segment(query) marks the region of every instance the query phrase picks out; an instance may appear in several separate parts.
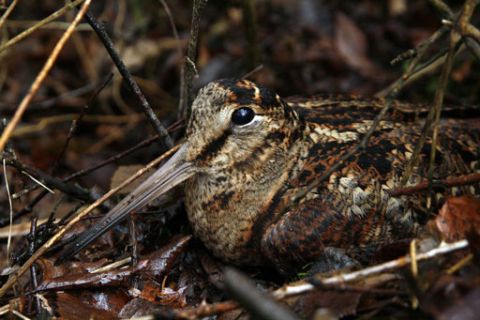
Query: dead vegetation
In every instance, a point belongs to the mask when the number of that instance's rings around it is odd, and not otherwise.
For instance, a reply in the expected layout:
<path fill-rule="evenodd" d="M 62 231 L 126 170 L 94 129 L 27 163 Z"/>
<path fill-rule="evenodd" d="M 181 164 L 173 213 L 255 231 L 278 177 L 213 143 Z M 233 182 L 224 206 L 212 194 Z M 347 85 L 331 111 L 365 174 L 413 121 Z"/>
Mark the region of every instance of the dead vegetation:
<path fill-rule="evenodd" d="M 224 320 L 245 315 L 240 307 L 262 319 L 326 318 L 333 319 L 346 316 L 408 318 L 473 319 L 479 315 L 479 199 L 466 197 L 449 199 L 430 224 L 432 234 L 451 243 L 439 246 L 423 240 L 412 241 L 409 251 L 392 255 L 378 252 L 384 263 L 334 274 L 299 274 L 292 280 L 260 270 L 245 270 L 257 283 L 250 286 L 243 275 L 229 269 L 223 275 L 223 264 L 212 258 L 190 234 L 181 200 L 176 194 L 164 207 L 148 206 L 155 214 L 145 212 L 132 214 L 130 221 L 110 231 L 74 260 L 54 265 L 59 243 L 81 231 L 111 207 L 116 193 L 174 151 L 173 141 L 180 139 L 195 89 L 217 78 L 246 76 L 286 96 L 294 94 L 308 95 L 323 92 L 341 92 L 386 98 L 385 106 L 364 138 L 345 158 L 367 146 L 370 137 L 397 97 L 430 104 L 423 131 L 424 139 L 418 142 L 408 166 L 412 171 L 425 138 L 436 139 L 443 105 L 479 105 L 480 45 L 477 0 L 447 4 L 438 0 L 411 2 L 396 0 L 386 2 L 280 1 L 165 1 L 126 2 L 77 0 L 62 7 L 56 2 L 2 1 L 0 56 L 0 108 L 3 120 L 0 141 L 3 163 L 2 216 L 1 314 L 32 317 L 108 318 L 154 315 L 175 318 L 198 318 L 215 314 Z M 478 173 L 435 182 L 431 173 L 420 186 L 398 186 L 397 194 L 423 193 L 431 188 L 480 184 Z M 109 185 L 113 171 L 129 172 L 128 167 L 157 158 L 119 185 Z M 478 108 L 465 108 L 460 117 L 479 119 Z M 342 161 L 314 181 L 318 183 L 342 166 Z M 435 148 L 432 148 L 430 173 L 434 171 Z M 480 130 L 477 122 L 471 121 L 472 130 Z"/>

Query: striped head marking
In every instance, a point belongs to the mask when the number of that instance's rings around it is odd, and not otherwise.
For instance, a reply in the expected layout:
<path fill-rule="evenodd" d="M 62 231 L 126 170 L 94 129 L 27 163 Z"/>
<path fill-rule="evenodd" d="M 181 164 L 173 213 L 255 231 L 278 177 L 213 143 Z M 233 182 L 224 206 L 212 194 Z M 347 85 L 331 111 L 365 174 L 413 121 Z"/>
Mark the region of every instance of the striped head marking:
<path fill-rule="evenodd" d="M 212 82 L 200 90 L 192 106 L 192 113 L 187 129 L 188 149 L 186 155 L 186 160 L 195 164 L 199 171 L 205 172 L 230 167 L 236 162 L 246 161 L 257 148 L 271 146 L 273 138 L 282 141 L 286 138 L 284 131 L 290 127 L 286 124 L 299 119 L 296 114 L 278 96 L 267 89 L 246 80 L 235 80 L 227 79 Z"/>

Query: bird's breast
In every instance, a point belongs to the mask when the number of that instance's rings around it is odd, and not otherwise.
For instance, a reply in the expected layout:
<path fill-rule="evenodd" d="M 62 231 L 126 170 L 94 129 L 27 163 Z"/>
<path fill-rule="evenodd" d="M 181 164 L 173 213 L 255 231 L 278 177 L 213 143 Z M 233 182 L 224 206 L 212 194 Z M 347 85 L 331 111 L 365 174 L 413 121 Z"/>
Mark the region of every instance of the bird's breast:
<path fill-rule="evenodd" d="M 258 243 L 264 228 L 280 211 L 276 205 L 275 210 L 270 210 L 272 202 L 288 180 L 291 174 L 288 163 L 279 159 L 275 162 L 270 162 L 263 167 L 259 167 L 260 172 L 249 172 L 238 170 L 233 170 L 211 174 L 198 174 L 187 181 L 185 188 L 185 200 L 188 217 L 195 234 L 214 255 L 230 262 L 238 264 L 258 265 L 263 263 L 259 251 Z"/>

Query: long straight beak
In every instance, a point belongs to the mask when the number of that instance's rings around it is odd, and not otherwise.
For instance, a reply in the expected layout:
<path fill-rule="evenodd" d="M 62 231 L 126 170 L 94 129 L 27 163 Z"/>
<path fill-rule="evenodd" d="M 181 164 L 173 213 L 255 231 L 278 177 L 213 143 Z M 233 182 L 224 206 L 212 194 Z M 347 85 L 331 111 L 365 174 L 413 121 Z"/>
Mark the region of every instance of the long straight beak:
<path fill-rule="evenodd" d="M 172 157 L 146 180 L 140 184 L 137 188 L 121 201 L 111 210 L 96 224 L 90 229 L 83 233 L 65 248 L 56 262 L 57 264 L 70 258 L 92 242 L 112 227 L 121 221 L 131 212 L 139 209 L 158 197 L 192 176 L 195 172 L 193 165 L 185 160 L 185 156 L 188 143 L 184 143 Z"/>

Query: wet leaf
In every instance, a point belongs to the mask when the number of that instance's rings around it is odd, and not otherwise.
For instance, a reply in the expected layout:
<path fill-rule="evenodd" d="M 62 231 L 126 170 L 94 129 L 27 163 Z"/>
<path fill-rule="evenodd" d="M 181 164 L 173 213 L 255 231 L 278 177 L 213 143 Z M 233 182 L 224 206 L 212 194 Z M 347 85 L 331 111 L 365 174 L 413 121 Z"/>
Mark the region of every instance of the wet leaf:
<path fill-rule="evenodd" d="M 84 273 L 99 268 L 107 263 L 107 259 L 102 259 L 92 262 L 69 262 L 59 265 L 55 265 L 54 261 L 49 259 L 42 258 L 36 261 L 37 265 L 41 268 L 42 274 L 42 278 L 45 280 L 50 280 L 55 278 L 59 278 L 63 276 Z"/>
<path fill-rule="evenodd" d="M 62 292 L 57 293 L 57 298 L 55 302 L 57 308 L 56 309 L 57 312 L 62 319 L 68 319 L 73 320 L 80 319 L 116 319 L 117 317 L 115 312 L 98 309 L 83 301 L 77 297 L 73 295 Z"/>
<path fill-rule="evenodd" d="M 191 235 L 184 236 L 180 235 L 174 237 L 171 241 L 160 249 L 154 252 L 141 261 L 147 262 L 147 267 L 145 268 L 145 272 L 155 277 L 160 278 L 171 270 L 178 257 L 185 249 L 188 243 L 191 238 Z"/>
<path fill-rule="evenodd" d="M 44 280 L 36 289 L 35 292 L 49 290 L 64 290 L 80 288 L 105 287 L 108 286 L 119 286 L 126 283 L 130 277 L 140 270 L 145 268 L 148 261 L 142 260 L 134 267 L 123 269 L 97 273 L 92 273 L 72 274 L 59 277 L 48 280 Z"/>

